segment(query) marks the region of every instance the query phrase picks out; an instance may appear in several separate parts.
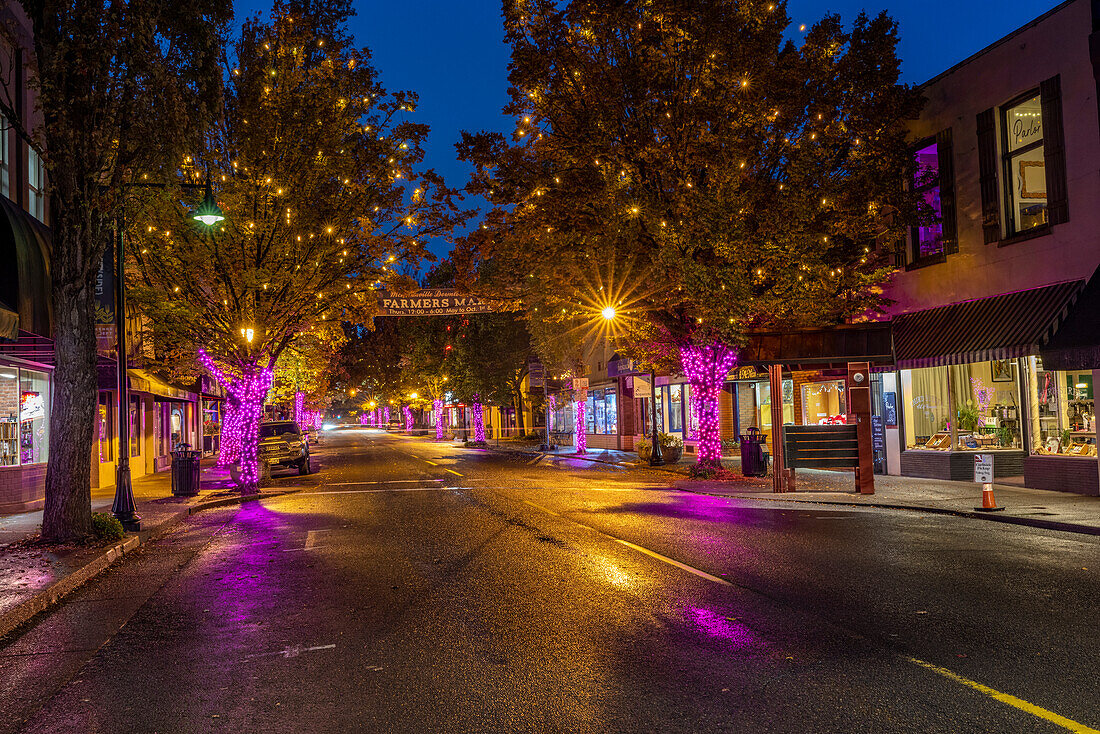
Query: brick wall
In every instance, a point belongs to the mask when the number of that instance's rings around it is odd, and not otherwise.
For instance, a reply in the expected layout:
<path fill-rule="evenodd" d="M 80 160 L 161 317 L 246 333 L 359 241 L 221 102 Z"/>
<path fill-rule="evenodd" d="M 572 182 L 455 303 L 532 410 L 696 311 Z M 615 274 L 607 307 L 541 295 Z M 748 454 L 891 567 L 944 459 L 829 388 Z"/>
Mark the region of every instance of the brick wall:
<path fill-rule="evenodd" d="M 0 514 L 40 509 L 44 503 L 44 484 L 46 469 L 46 463 L 13 467 L 0 467 Z"/>

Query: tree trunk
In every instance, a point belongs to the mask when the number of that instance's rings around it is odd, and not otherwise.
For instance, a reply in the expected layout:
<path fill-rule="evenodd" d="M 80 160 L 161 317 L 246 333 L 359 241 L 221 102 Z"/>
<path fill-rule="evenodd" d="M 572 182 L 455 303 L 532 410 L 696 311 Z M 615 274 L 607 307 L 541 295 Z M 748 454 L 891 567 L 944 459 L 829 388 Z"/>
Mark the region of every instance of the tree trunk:
<path fill-rule="evenodd" d="M 55 246 L 51 265 L 53 273 L 54 345 L 57 364 L 53 374 L 53 393 L 51 397 L 49 456 L 45 480 L 45 503 L 42 527 L 42 538 L 51 541 L 66 541 L 83 539 L 91 533 L 90 477 L 94 431 L 98 401 L 96 336 L 93 319 L 95 308 L 94 285 L 81 281 L 78 274 L 84 262 L 77 262 L 79 247 Z"/>
<path fill-rule="evenodd" d="M 523 402 L 522 394 L 518 384 L 513 386 L 513 394 L 516 413 L 516 422 L 518 434 L 522 436 L 525 432 Z"/>
<path fill-rule="evenodd" d="M 691 401 L 699 420 L 697 466 L 716 468 L 721 467 L 721 444 L 719 410 L 719 393 L 728 374 L 737 361 L 737 353 L 725 345 L 716 342 L 705 346 L 685 346 L 680 349 L 682 369 L 691 386 Z"/>

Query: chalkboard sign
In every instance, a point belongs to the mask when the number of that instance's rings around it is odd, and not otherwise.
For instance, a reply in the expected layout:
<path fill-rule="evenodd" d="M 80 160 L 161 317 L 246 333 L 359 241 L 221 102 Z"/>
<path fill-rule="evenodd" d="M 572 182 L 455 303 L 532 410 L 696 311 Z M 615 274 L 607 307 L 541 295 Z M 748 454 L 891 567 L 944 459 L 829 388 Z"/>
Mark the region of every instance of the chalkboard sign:
<path fill-rule="evenodd" d="M 871 415 L 872 441 L 872 451 L 879 452 L 885 451 L 885 438 L 883 420 L 882 416 Z"/>
<path fill-rule="evenodd" d="M 884 422 L 887 427 L 896 427 L 898 424 L 897 417 L 896 392 L 883 392 L 884 408 Z"/>

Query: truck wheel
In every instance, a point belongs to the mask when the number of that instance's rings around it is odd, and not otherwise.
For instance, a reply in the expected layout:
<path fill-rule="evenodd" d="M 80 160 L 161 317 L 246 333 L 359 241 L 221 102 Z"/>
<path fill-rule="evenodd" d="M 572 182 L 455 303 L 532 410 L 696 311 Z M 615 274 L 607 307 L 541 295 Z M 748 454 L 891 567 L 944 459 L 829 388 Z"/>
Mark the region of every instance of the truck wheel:
<path fill-rule="evenodd" d="M 311 472 L 311 467 L 309 455 L 299 462 L 298 468 L 300 477 L 301 476 L 309 475 Z"/>

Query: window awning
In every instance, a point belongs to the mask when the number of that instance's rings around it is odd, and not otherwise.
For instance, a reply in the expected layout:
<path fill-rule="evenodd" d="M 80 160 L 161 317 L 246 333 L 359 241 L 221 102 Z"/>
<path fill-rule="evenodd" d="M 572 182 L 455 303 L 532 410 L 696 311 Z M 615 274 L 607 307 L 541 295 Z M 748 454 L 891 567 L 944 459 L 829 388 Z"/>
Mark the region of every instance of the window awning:
<path fill-rule="evenodd" d="M 1068 314 L 1047 344 L 1039 348 L 1045 370 L 1069 370 L 1100 369 L 1100 267 L 1097 268 L 1070 308 Z"/>
<path fill-rule="evenodd" d="M 1023 357 L 1038 353 L 1065 317 L 1085 281 L 1072 281 L 899 315 L 893 319 L 893 336 L 898 368 L 903 369 L 960 364 Z"/>
<path fill-rule="evenodd" d="M 136 369 L 128 369 L 129 389 L 134 392 L 142 392 L 170 400 L 195 402 L 199 399 L 196 394 L 171 385 L 142 370 Z"/>
<path fill-rule="evenodd" d="M 891 334 L 891 324 L 887 322 L 840 325 L 828 328 L 784 331 L 750 332 L 745 346 L 740 353 L 737 365 L 752 366 L 765 366 L 779 364 L 793 370 L 807 369 L 814 370 L 833 368 L 844 369 L 848 362 L 870 362 L 874 364 L 892 364 L 894 359 Z"/>
<path fill-rule="evenodd" d="M 0 301 L 0 339 L 14 341 L 18 339 L 19 333 L 19 314 Z"/>
<path fill-rule="evenodd" d="M 9 302 L 12 310 L 19 314 L 19 328 L 36 336 L 47 337 L 52 336 L 52 305 L 50 271 L 50 235 L 49 230 L 8 198 L 0 196 L 0 291 Z"/>

